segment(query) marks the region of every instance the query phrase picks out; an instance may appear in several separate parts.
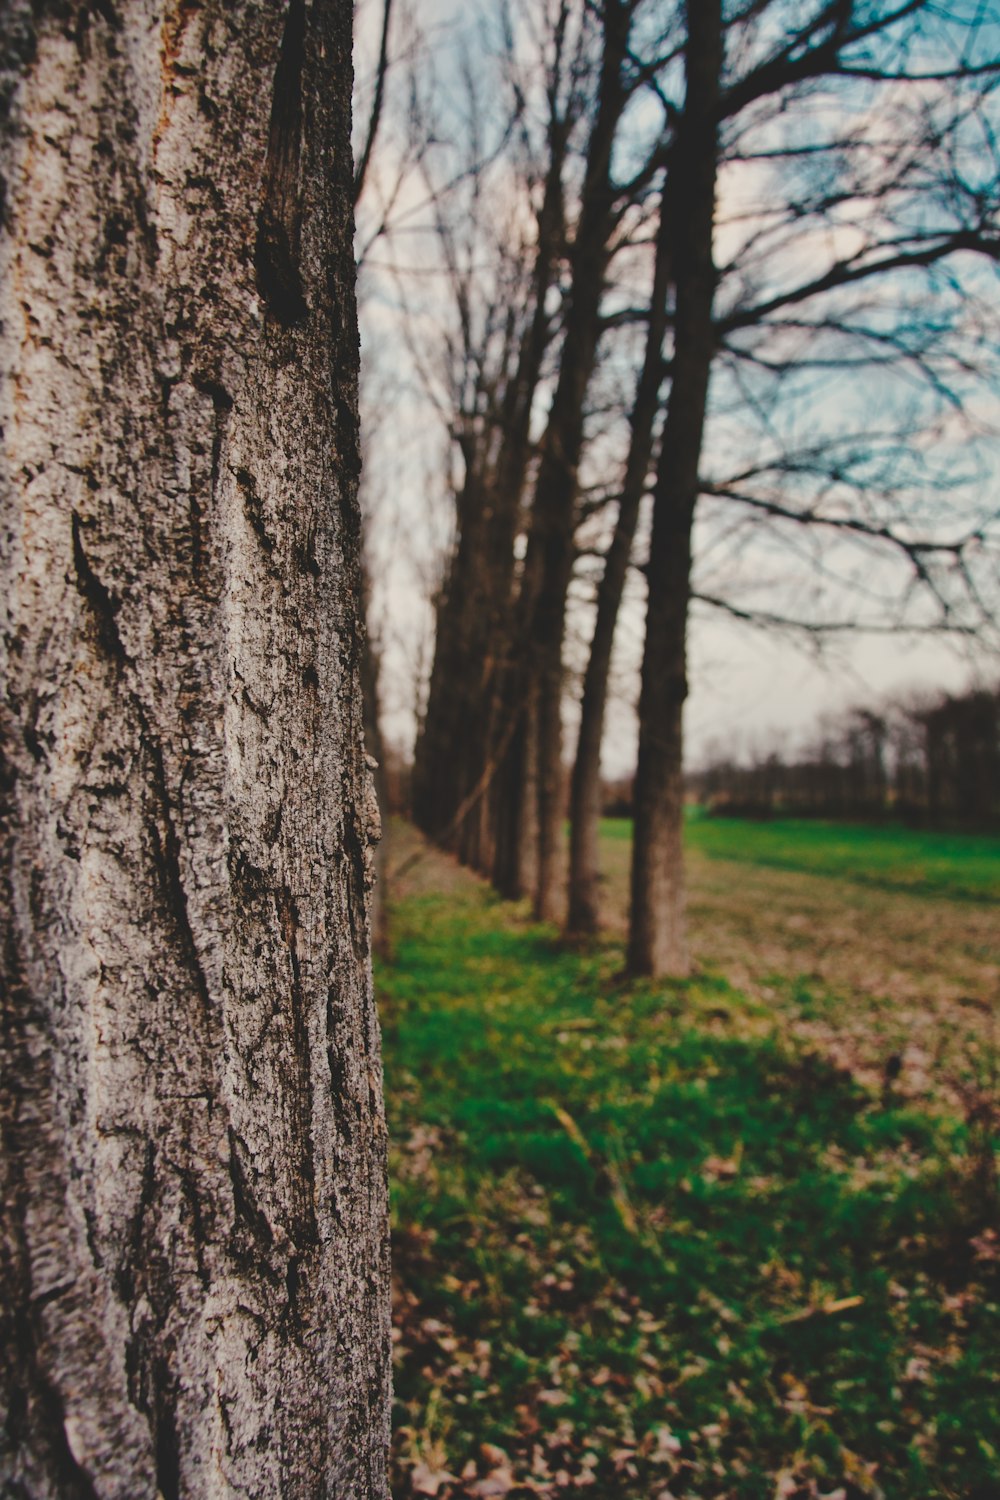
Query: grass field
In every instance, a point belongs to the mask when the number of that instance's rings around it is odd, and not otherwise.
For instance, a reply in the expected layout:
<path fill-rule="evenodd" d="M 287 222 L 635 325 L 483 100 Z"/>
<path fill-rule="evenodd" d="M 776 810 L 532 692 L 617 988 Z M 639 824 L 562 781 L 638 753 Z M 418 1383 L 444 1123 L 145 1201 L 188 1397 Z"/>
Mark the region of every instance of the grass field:
<path fill-rule="evenodd" d="M 392 1152 L 395 1281 L 395 1495 L 661 1497 L 997 1497 L 1000 1493 L 1000 1245 L 996 1191 L 996 898 L 1000 891 L 1000 844 L 801 825 L 691 824 L 691 913 L 698 973 L 684 984 L 625 984 L 618 936 L 575 952 L 434 851 L 413 868 L 395 895 L 393 960 L 379 969 Z M 613 823 L 605 829 L 608 907 L 622 922 L 628 829 Z M 416 835 L 398 829 L 390 864 L 410 854 Z"/>

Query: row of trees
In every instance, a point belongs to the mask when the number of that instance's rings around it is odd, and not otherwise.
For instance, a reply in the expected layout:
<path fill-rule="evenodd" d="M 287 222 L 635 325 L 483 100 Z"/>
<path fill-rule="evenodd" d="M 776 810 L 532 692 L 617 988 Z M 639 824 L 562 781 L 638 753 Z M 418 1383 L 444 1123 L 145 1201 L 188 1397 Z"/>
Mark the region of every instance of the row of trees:
<path fill-rule="evenodd" d="M 413 361 L 450 440 L 455 537 L 437 595 L 434 660 L 414 758 L 413 807 L 418 824 L 513 896 L 531 889 L 537 914 L 584 933 L 598 925 L 597 832 L 601 752 L 617 622 L 644 603 L 629 955 L 634 972 L 683 973 L 687 965 L 681 852 L 682 724 L 691 611 L 719 610 L 752 626 L 974 631 L 989 628 L 996 533 L 990 489 L 998 255 L 997 24 L 979 7 L 906 0 L 756 0 L 659 5 L 649 0 L 526 0 L 497 12 L 494 39 L 450 78 L 449 105 L 425 99 L 414 74 L 408 112 L 426 131 L 413 153 L 427 191 L 423 209 L 408 209 L 409 267 L 391 233 L 384 262 L 404 311 Z M 568 904 L 563 907 L 560 832 L 568 623 L 590 636 L 580 664 L 579 729 L 571 782 Z"/>
<path fill-rule="evenodd" d="M 975 689 L 959 695 L 941 694 L 918 701 L 892 704 L 878 710 L 855 708 L 839 719 L 828 719 L 801 752 L 789 758 L 776 751 L 742 760 L 720 751 L 708 757 L 704 766 L 688 777 L 688 790 L 717 811 L 762 816 L 778 812 L 829 817 L 902 817 L 939 826 L 960 825 L 982 830 L 1000 826 L 1000 690 Z"/>

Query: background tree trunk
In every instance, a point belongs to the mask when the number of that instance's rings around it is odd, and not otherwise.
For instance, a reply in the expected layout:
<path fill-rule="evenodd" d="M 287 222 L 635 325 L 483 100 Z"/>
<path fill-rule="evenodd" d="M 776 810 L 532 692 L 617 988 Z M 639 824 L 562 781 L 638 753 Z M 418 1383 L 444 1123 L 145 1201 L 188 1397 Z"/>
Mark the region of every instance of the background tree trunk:
<path fill-rule="evenodd" d="M 583 449 L 587 391 L 595 366 L 601 329 L 600 313 L 613 219 L 612 153 L 616 132 L 628 97 L 622 72 L 629 41 L 629 10 L 617 0 L 608 0 L 602 13 L 601 66 L 596 112 L 588 144 L 580 216 L 571 256 L 571 282 L 558 378 L 546 428 L 534 496 L 526 577 L 538 576 L 538 587 L 528 602 L 525 648 L 537 694 L 535 753 L 537 820 L 537 863 L 534 882 L 534 914 L 540 920 L 558 921 L 562 883 L 560 832 L 563 815 L 561 716 L 566 605 L 574 558 L 574 528 L 580 458 Z M 537 549 L 537 573 L 531 553 Z"/>
<path fill-rule="evenodd" d="M 432 837 L 455 848 L 461 859 L 483 872 L 494 870 L 498 833 L 493 824 L 490 787 L 500 765 L 508 760 L 515 720 L 520 716 L 518 642 L 512 634 L 516 594 L 514 543 L 531 452 L 531 413 L 552 328 L 546 305 L 563 237 L 562 175 L 565 155 L 566 124 L 554 118 L 549 131 L 551 151 L 538 223 L 538 241 L 523 327 L 512 370 L 504 373 L 505 387 L 479 432 L 470 431 L 461 445 L 466 477 L 456 500 L 458 540 L 435 610 L 435 649 L 426 716 L 416 744 L 414 772 L 414 821 Z"/>
<path fill-rule="evenodd" d="M 670 241 L 673 233 L 668 214 L 661 208 L 645 351 L 632 412 L 629 450 L 616 522 L 597 596 L 596 618 L 580 702 L 580 724 L 570 792 L 570 842 L 567 927 L 570 934 L 594 934 L 598 929 L 600 918 L 599 826 L 601 810 L 601 754 L 613 645 L 643 495 L 646 487 L 653 451 L 653 436 L 663 375 L 663 343 L 667 322 L 667 297 L 670 285 Z"/>
<path fill-rule="evenodd" d="M 388 1330 L 385 1138 L 366 911 L 374 814 L 361 741 L 356 389 L 349 129 L 351 10 L 345 0 L 258 7 L 243 4 L 34 7 L 18 0 L 4 18 L 2 418 L 6 451 L 0 535 L 3 610 L 2 953 L 2 1384 L 7 1423 L 0 1440 L 0 1489 L 33 1497 L 386 1496 Z"/>
<path fill-rule="evenodd" d="M 689 968 L 684 902 L 682 842 L 683 802 L 682 719 L 686 690 L 686 630 L 690 594 L 691 534 L 699 487 L 699 464 L 714 344 L 712 308 L 714 294 L 713 223 L 717 164 L 718 98 L 723 49 L 720 0 L 690 0 L 687 7 L 686 98 L 671 168 L 677 206 L 672 254 L 676 291 L 675 338 L 671 388 L 656 480 L 648 580 L 649 593 L 639 708 L 639 745 L 634 800 L 634 828 L 628 964 L 632 973 L 683 976 Z"/>

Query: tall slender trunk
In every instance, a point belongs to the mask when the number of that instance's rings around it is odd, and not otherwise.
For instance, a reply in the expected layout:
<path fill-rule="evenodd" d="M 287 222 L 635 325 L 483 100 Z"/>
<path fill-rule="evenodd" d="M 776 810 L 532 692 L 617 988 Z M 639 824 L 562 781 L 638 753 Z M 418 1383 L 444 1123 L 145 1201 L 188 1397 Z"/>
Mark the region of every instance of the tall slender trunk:
<path fill-rule="evenodd" d="M 654 494 L 653 527 L 648 575 L 648 605 L 639 712 L 639 748 L 635 791 L 631 905 L 628 962 L 633 973 L 684 975 L 689 967 L 684 901 L 682 836 L 683 806 L 682 719 L 686 692 L 686 632 L 690 593 L 691 539 L 710 373 L 714 350 L 712 306 L 714 292 L 713 223 L 718 150 L 717 119 L 723 48 L 720 0 L 689 0 L 687 9 L 686 96 L 672 166 L 675 182 L 672 213 L 676 308 L 672 381 Z"/>
<path fill-rule="evenodd" d="M 667 298 L 670 285 L 670 228 L 668 212 L 661 206 L 646 345 L 632 412 L 630 445 L 616 524 L 598 591 L 596 619 L 581 700 L 581 718 L 570 793 L 570 855 L 567 928 L 571 934 L 595 933 L 599 923 L 599 877 L 600 761 L 613 642 L 642 499 L 653 453 L 653 433 L 663 375 L 663 341 L 668 317 Z"/>
<path fill-rule="evenodd" d="M 476 721 L 481 707 L 477 690 L 483 642 L 482 599 L 487 581 L 483 542 L 483 519 L 487 501 L 479 445 L 471 434 L 464 446 L 466 469 L 464 484 L 458 498 L 458 540 L 437 610 L 435 649 L 426 715 L 415 758 L 413 800 L 415 821 L 432 839 L 455 844 L 454 816 L 468 790 L 468 726 Z"/>
<path fill-rule="evenodd" d="M 0 1400 L 0 1492 L 44 1499 L 198 1500 L 228 1496 L 386 1500 L 389 1347 L 385 1134 L 366 912 L 375 817 L 363 756 L 360 683 L 357 352 L 351 225 L 351 9 L 346 0 L 267 6 L 217 0 L 195 7 L 145 1 L 40 7 L 14 0 L 4 11 L 0 166 L 5 184 L 0 399 L 5 456 L 0 474 L 0 747 L 0 895 L 5 921 L 0 966 Z"/>
<path fill-rule="evenodd" d="M 530 632 L 540 579 L 541 558 L 538 549 L 529 547 L 519 581 L 519 591 L 514 608 L 514 622 L 509 631 L 508 659 L 503 663 L 500 704 L 503 728 L 496 750 L 497 762 L 492 788 L 494 844 L 493 885 L 506 899 L 518 899 L 533 886 L 537 869 L 537 736 L 538 690 L 530 654 Z"/>
<path fill-rule="evenodd" d="M 534 907 L 538 919 L 557 920 L 559 907 L 560 867 L 559 854 L 562 813 L 561 710 L 566 599 L 572 574 L 579 465 L 583 441 L 586 395 L 596 360 L 614 198 L 611 169 L 612 149 L 626 98 L 623 71 L 629 36 L 629 10 L 620 0 L 608 0 L 603 11 L 603 48 L 597 110 L 589 141 L 580 215 L 572 256 L 572 280 L 561 361 L 535 489 L 529 552 L 537 557 L 538 586 L 524 615 L 530 622 L 524 639 L 537 696 L 536 757 L 538 839 Z"/>

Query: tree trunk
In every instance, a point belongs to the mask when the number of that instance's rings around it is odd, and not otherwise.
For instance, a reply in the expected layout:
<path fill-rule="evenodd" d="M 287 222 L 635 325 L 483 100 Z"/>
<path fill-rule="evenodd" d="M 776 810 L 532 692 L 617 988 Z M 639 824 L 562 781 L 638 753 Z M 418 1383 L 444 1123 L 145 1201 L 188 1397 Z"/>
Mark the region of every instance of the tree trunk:
<path fill-rule="evenodd" d="M 381 651 L 370 630 L 370 580 L 368 568 L 362 552 L 361 571 L 361 616 L 363 632 L 359 673 L 363 700 L 363 724 L 367 763 L 372 774 L 381 834 L 373 852 L 374 879 L 370 895 L 369 916 L 373 952 L 384 960 L 391 956 L 392 948 L 387 896 L 389 841 L 387 834 L 389 799 L 385 765 L 385 748 L 382 737 L 380 693 Z M 392 1 L 387 0 L 386 15 Z"/>
<path fill-rule="evenodd" d="M 483 541 L 488 492 L 482 469 L 483 455 L 474 435 L 463 445 L 466 464 L 465 482 L 457 499 L 458 540 L 436 611 L 435 651 L 425 720 L 416 750 L 414 772 L 414 816 L 418 826 L 430 837 L 452 848 L 460 848 L 462 829 L 455 819 L 478 773 L 471 756 L 470 736 L 482 715 L 480 684 L 485 643 L 485 622 L 482 601 L 486 588 L 488 570 Z"/>
<path fill-rule="evenodd" d="M 629 451 L 615 528 L 598 591 L 596 619 L 581 700 L 581 718 L 570 792 L 570 856 L 567 929 L 572 934 L 593 934 L 599 926 L 599 878 L 600 760 L 613 644 L 638 518 L 653 451 L 653 432 L 663 374 L 663 342 L 667 319 L 667 296 L 670 284 L 670 216 L 661 208 L 646 347 L 633 407 Z"/>
<path fill-rule="evenodd" d="M 466 478 L 457 500 L 459 540 L 436 610 L 434 659 L 426 715 L 415 749 L 414 818 L 428 836 L 455 847 L 461 859 L 485 873 L 496 868 L 498 832 L 492 825 L 490 787 L 507 757 L 514 731 L 513 720 L 520 714 L 518 649 L 512 631 L 515 585 L 514 543 L 530 454 L 531 413 L 552 328 L 546 305 L 563 236 L 562 178 L 566 145 L 566 124 L 554 117 L 549 131 L 551 152 L 538 222 L 538 239 L 529 300 L 516 361 L 494 417 L 497 424 L 465 444 Z M 505 854 L 503 885 L 519 878 Z M 500 447 L 494 461 L 489 455 L 495 441 Z"/>
<path fill-rule="evenodd" d="M 603 30 L 601 72 L 596 115 L 589 140 L 581 207 L 572 256 L 572 281 L 559 374 L 546 431 L 535 490 L 526 577 L 537 576 L 538 585 L 524 615 L 530 622 L 523 637 L 537 694 L 536 750 L 537 844 L 534 911 L 539 920 L 558 920 L 561 888 L 560 832 L 563 815 L 561 712 L 566 601 L 573 568 L 578 472 L 583 444 L 586 396 L 596 360 L 601 327 L 600 315 L 613 215 L 612 151 L 627 96 L 623 73 L 629 38 L 630 10 L 618 0 L 607 0 L 602 13 Z"/>
<path fill-rule="evenodd" d="M 686 54 L 686 97 L 671 169 L 675 179 L 673 257 L 676 291 L 675 338 L 671 389 L 654 493 L 653 527 L 648 575 L 649 593 L 639 712 L 639 745 L 635 788 L 631 910 L 628 961 L 632 973 L 682 976 L 689 968 L 685 917 L 682 842 L 683 797 L 682 716 L 686 694 L 686 630 L 690 591 L 691 537 L 710 371 L 714 351 L 712 305 L 714 292 L 713 235 L 719 84 L 722 61 L 721 0 L 689 0 Z"/>
<path fill-rule="evenodd" d="M 358 468 L 349 127 L 351 12 L 348 0 L 162 7 L 153 0 L 40 7 L 16 0 L 4 15 L 1 164 L 5 186 L 0 406 L 5 442 L 0 539 L 3 659 L 0 900 L 4 909 L 0 1192 L 1 1380 L 8 1420 L 0 1438 L 0 1491 L 35 1497 L 387 1497 L 388 1333 L 385 1137 L 366 910 L 376 812 L 363 758 L 360 687 Z"/>
<path fill-rule="evenodd" d="M 501 742 L 496 771 L 490 786 L 493 838 L 492 883 L 499 894 L 510 901 L 520 899 L 532 883 L 535 838 L 534 705 L 530 700 L 510 709 L 505 740 Z"/>

